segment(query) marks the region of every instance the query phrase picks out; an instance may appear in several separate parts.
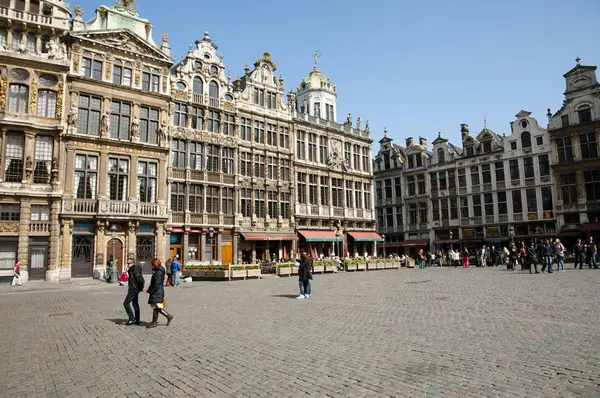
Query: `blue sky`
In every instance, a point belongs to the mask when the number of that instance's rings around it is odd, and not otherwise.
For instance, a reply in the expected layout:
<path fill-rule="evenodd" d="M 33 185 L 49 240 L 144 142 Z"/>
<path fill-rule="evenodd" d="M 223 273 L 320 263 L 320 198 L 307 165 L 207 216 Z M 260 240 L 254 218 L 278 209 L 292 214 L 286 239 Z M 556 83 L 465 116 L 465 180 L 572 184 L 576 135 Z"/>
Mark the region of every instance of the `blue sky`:
<path fill-rule="evenodd" d="M 472 132 L 479 132 L 483 127 L 483 114 L 487 115 L 487 127 L 499 133 L 510 133 L 510 123 L 521 109 L 531 111 L 543 128 L 547 125 L 546 108 L 556 111 L 561 106 L 565 87 L 562 75 L 575 66 L 575 58 L 579 56 L 585 65 L 600 65 L 599 38 L 597 19 L 600 14 L 600 0 L 579 0 L 571 5 L 557 0 L 452 1 L 434 0 L 373 0 L 366 2 L 351 2 L 339 0 L 263 1 L 137 0 L 137 12 L 153 24 L 155 41 L 160 42 L 160 33 L 167 32 L 175 61 L 186 53 L 189 45 L 209 31 L 233 77 L 242 75 L 245 64 L 251 65 L 265 52 L 269 52 L 285 80 L 286 91 L 292 90 L 312 70 L 312 51 L 320 50 L 319 69 L 336 83 L 338 90 L 338 122 L 343 122 L 348 112 L 370 121 L 372 138 L 377 141 L 382 137 L 384 126 L 396 143 L 403 144 L 406 137 L 424 136 L 431 142 L 440 132 L 456 144 L 460 141 L 460 123 L 468 123 Z M 112 5 L 115 1 L 78 0 L 84 11 L 84 19 L 92 19 L 94 10 L 101 4 Z"/>

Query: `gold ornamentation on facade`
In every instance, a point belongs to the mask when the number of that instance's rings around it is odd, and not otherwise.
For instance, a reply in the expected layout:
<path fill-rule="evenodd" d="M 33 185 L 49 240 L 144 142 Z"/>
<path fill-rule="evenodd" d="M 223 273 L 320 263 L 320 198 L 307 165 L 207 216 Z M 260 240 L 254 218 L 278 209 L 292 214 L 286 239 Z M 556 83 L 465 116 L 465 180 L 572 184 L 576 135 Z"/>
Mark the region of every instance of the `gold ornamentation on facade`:
<path fill-rule="evenodd" d="M 74 7 L 75 15 L 78 17 L 82 17 L 83 13 L 83 8 L 82 10 L 81 6 L 78 5 Z"/>
<path fill-rule="evenodd" d="M 56 106 L 56 118 L 61 118 L 62 116 L 63 102 L 63 93 L 64 83 L 62 79 L 60 79 L 58 83 L 57 99 Z"/>
<path fill-rule="evenodd" d="M 176 100 L 183 101 L 187 101 L 188 99 L 188 94 L 186 91 L 180 90 L 175 90 L 174 93 L 174 97 Z"/>
<path fill-rule="evenodd" d="M 106 80 L 110 81 L 111 79 L 112 68 L 112 64 L 107 62 L 106 64 L 105 71 L 105 80 Z"/>
<path fill-rule="evenodd" d="M 105 8 L 101 7 L 99 10 L 100 21 L 102 26 L 104 25 L 107 19 L 107 11 Z"/>
<path fill-rule="evenodd" d="M 19 231 L 19 223 L 17 222 L 3 222 L 1 223 L 0 224 L 0 233 L 18 233 Z"/>
<path fill-rule="evenodd" d="M 140 82 L 140 75 L 141 77 L 140 71 L 141 70 L 137 69 L 135 71 L 135 85 L 138 86 L 139 86 Z"/>
<path fill-rule="evenodd" d="M 0 69 L 0 109 L 5 109 L 6 107 L 6 103 L 7 77 L 6 70 L 7 69 L 4 68 Z"/>
<path fill-rule="evenodd" d="M 31 115 L 35 115 L 37 99 L 38 89 L 38 79 L 34 78 L 31 85 L 30 90 L 30 105 Z"/>
<path fill-rule="evenodd" d="M 73 71 L 74 73 L 78 73 L 79 70 L 80 56 L 78 53 L 74 53 L 73 56 Z"/>
<path fill-rule="evenodd" d="M 232 103 L 225 102 L 224 104 L 223 102 L 223 107 L 225 111 L 228 111 L 235 112 L 235 105 Z"/>

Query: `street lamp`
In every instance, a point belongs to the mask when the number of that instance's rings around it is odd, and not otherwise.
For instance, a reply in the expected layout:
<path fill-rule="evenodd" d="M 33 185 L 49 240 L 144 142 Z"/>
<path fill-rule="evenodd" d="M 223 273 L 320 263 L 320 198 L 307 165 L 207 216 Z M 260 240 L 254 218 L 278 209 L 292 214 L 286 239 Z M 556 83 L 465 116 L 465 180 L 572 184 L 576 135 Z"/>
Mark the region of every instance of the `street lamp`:
<path fill-rule="evenodd" d="M 385 234 L 382 234 L 381 239 L 383 251 L 383 257 L 385 260 L 386 256 L 385 239 Z"/>
<path fill-rule="evenodd" d="M 214 229 L 215 228 L 211 227 L 209 229 L 209 244 L 211 248 L 211 252 L 210 265 L 213 265 L 214 249 L 213 245 L 214 239 Z"/>
<path fill-rule="evenodd" d="M 449 234 L 450 238 L 450 250 L 453 251 L 453 233 L 451 230 Z"/>
<path fill-rule="evenodd" d="M 117 228 L 115 224 L 113 224 L 110 229 L 111 230 L 112 246 L 112 255 L 113 261 L 112 259 L 111 274 L 110 283 L 117 283 L 118 279 L 118 276 L 116 266 L 116 244 L 117 232 Z"/>
<path fill-rule="evenodd" d="M 337 254 L 340 259 L 342 258 L 341 254 L 340 245 L 340 239 L 341 235 L 338 230 L 335 234 L 336 240 L 336 244 Z"/>
<path fill-rule="evenodd" d="M 509 244 L 511 248 L 512 248 L 514 236 L 515 234 L 514 230 L 514 226 L 510 224 L 508 233 L 509 233 L 510 242 Z"/>

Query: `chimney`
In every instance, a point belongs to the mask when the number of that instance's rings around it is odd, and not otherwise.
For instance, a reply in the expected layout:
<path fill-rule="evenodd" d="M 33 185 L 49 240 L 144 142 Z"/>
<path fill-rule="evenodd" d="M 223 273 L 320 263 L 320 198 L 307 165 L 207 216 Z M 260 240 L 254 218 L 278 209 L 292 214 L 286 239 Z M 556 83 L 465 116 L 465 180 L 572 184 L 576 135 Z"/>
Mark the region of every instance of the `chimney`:
<path fill-rule="evenodd" d="M 413 137 L 408 137 L 406 140 L 406 148 L 407 148 L 411 147 L 414 143 L 414 141 Z"/>
<path fill-rule="evenodd" d="M 427 139 L 422 137 L 419 137 L 419 144 L 425 148 L 427 148 Z"/>
<path fill-rule="evenodd" d="M 461 124 L 461 135 L 463 139 L 467 136 L 469 135 L 469 128 L 468 124 Z"/>

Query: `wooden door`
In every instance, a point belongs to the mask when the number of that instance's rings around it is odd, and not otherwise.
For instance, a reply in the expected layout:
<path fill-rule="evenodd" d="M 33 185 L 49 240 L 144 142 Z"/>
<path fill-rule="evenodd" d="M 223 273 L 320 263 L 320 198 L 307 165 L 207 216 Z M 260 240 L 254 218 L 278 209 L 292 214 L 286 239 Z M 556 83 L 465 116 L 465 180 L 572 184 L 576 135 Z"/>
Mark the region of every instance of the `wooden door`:
<path fill-rule="evenodd" d="M 224 241 L 221 246 L 222 265 L 227 265 L 232 264 L 232 242 Z"/>
<path fill-rule="evenodd" d="M 29 279 L 41 280 L 45 279 L 47 264 L 47 257 L 48 246 L 34 246 L 30 246 L 29 261 Z"/>
<path fill-rule="evenodd" d="M 108 241 L 106 248 L 107 250 L 107 256 L 108 260 L 113 254 L 113 242 L 114 244 L 114 253 L 117 264 L 117 271 L 122 274 L 123 270 L 123 249 L 122 242 L 118 239 L 112 239 Z"/>

